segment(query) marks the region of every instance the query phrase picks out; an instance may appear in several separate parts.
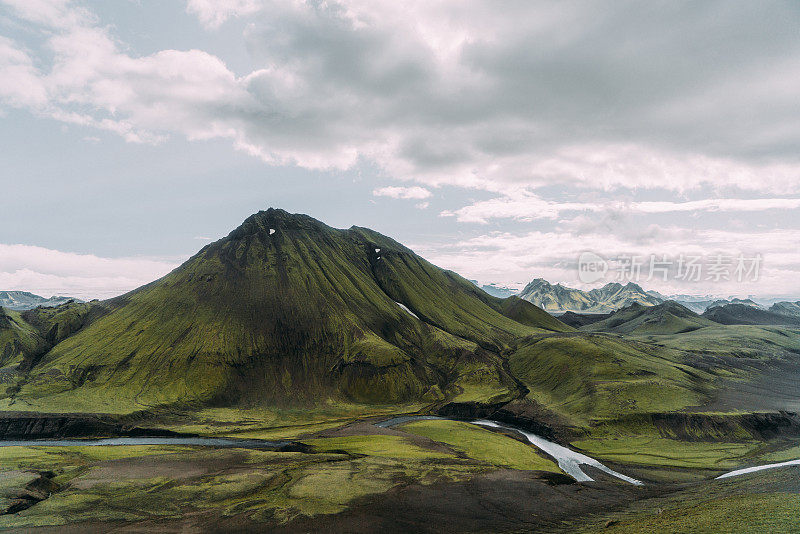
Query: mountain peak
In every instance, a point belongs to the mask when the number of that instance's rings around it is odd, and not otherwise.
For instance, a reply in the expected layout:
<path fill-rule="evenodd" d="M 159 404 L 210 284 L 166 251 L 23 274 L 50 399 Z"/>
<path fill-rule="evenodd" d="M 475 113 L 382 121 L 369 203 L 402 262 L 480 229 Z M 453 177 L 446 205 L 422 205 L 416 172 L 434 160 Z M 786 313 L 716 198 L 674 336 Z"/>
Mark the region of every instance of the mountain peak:
<path fill-rule="evenodd" d="M 245 219 L 241 225 L 230 233 L 228 237 L 232 239 L 240 239 L 246 236 L 259 234 L 272 235 L 281 230 L 288 230 L 316 232 L 331 230 L 328 226 L 314 218 L 304 214 L 293 214 L 279 208 L 270 208 L 258 212 Z"/>

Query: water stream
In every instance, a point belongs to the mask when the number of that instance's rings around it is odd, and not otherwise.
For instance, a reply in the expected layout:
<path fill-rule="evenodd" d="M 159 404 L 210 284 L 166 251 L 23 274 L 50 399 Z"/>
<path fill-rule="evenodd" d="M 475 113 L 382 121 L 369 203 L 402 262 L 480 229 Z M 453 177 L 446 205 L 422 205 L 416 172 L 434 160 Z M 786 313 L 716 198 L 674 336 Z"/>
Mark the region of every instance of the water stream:
<path fill-rule="evenodd" d="M 118 437 L 103 439 L 50 439 L 28 440 L 0 440 L 0 447 L 19 446 L 55 446 L 59 447 L 78 446 L 168 445 L 209 446 L 219 448 L 234 448 L 273 449 L 288 446 L 292 442 L 284 441 L 272 441 L 253 439 L 219 438 L 193 437 Z"/>
<path fill-rule="evenodd" d="M 0 440 L 0 447 L 19 446 L 53 446 L 58 447 L 81 446 L 165 445 L 188 446 L 204 446 L 221 448 L 276 449 L 292 445 L 291 441 L 272 441 L 251 439 L 196 437 L 179 437 L 123 437 L 100 439 L 48 439 L 26 440 Z M 634 485 L 642 485 L 642 482 L 613 470 L 592 458 L 529 432 L 511 426 L 488 420 L 475 420 L 472 424 L 487 427 L 505 429 L 518 432 L 533 445 L 555 459 L 562 470 L 578 482 L 593 481 L 593 478 L 583 471 L 582 466 L 589 466 Z M 800 459 L 738 469 L 715 477 L 722 479 L 769 469 L 791 466 L 800 466 Z M 376 426 L 386 428 L 412 421 L 427 420 L 449 420 L 448 418 L 435 416 L 400 416 L 376 423 Z"/>

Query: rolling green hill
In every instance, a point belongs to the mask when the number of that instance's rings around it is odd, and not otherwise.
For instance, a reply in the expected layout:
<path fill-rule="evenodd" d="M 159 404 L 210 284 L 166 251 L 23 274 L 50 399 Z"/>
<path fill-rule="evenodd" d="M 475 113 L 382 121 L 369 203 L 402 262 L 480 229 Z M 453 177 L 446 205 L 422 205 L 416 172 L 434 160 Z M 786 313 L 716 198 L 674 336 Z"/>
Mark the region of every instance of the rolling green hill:
<path fill-rule="evenodd" d="M 390 238 L 364 228 L 333 229 L 310 217 L 273 209 L 251 216 L 227 237 L 208 246 L 164 278 L 104 304 L 111 311 L 82 328 L 62 321 L 59 328 L 78 331 L 68 337 L 55 332 L 56 345 L 39 359 L 13 393 L 14 405 L 70 411 L 128 412 L 161 405 L 234 405 L 241 406 L 321 404 L 338 401 L 378 404 L 432 402 L 448 400 L 494 402 L 519 396 L 519 385 L 504 368 L 502 355 L 527 336 L 571 329 L 529 303 L 492 297 L 456 274 L 437 268 Z"/>
<path fill-rule="evenodd" d="M 510 357 L 510 370 L 530 390 L 527 398 L 557 413 L 577 427 L 586 427 L 592 420 L 624 418 L 634 414 L 672 411 L 702 404 L 706 399 L 714 379 L 713 373 L 692 367 L 692 360 L 682 351 L 603 334 L 577 334 L 565 336 L 545 336 L 522 347 Z"/>
<path fill-rule="evenodd" d="M 715 323 L 672 301 L 653 306 L 645 306 L 635 303 L 616 312 L 606 319 L 581 327 L 581 330 L 589 332 L 610 332 L 622 334 L 673 334 L 687 332 L 701 328 L 715 325 Z"/>

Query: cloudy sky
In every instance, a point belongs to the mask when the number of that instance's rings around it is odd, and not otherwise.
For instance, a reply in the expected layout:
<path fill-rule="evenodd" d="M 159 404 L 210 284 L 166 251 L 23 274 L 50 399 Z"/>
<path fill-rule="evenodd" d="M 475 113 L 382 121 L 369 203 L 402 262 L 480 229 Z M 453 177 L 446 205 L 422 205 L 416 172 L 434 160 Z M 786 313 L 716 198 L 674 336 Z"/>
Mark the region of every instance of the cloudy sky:
<path fill-rule="evenodd" d="M 272 206 L 310 214 L 336 227 L 369 226 L 406 243 L 433 262 L 484 282 L 520 285 L 538 276 L 580 287 L 576 260 L 587 249 L 608 259 L 682 257 L 761 259 L 758 277 L 685 280 L 673 273 L 641 282 L 664 293 L 800 295 L 800 4 L 791 1 L 611 2 L 298 0 L 0 0 L 0 186 L 0 288 L 91 297 L 112 296 L 166 273 L 209 241 L 225 235 L 251 213 Z"/>

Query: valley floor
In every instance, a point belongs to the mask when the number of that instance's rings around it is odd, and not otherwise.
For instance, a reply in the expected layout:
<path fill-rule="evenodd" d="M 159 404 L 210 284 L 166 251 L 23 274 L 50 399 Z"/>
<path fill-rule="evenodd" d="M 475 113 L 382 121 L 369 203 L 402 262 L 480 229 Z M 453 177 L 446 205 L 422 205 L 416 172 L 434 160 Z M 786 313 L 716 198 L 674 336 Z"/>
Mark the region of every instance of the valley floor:
<path fill-rule="evenodd" d="M 585 466 L 595 481 L 579 483 L 562 473 L 557 464 L 515 433 L 448 420 L 410 421 L 388 429 L 374 425 L 386 415 L 360 420 L 343 417 L 320 418 L 288 425 L 249 413 L 237 423 L 232 413 L 215 412 L 216 426 L 201 418 L 183 426 L 207 435 L 293 440 L 295 451 L 160 445 L 120 446 L 0 447 L 0 506 L 7 512 L 0 516 L 0 530 L 11 532 L 258 532 L 377 532 L 663 532 L 796 532 L 800 527 L 796 511 L 800 506 L 797 466 L 720 480 L 713 477 L 743 462 L 736 457 L 753 450 L 677 442 L 656 462 L 650 455 L 636 458 L 598 449 L 599 459 L 615 469 L 646 481 L 645 486 L 634 486 Z M 800 447 L 787 441 L 762 450 L 760 463 L 800 457 Z"/>

